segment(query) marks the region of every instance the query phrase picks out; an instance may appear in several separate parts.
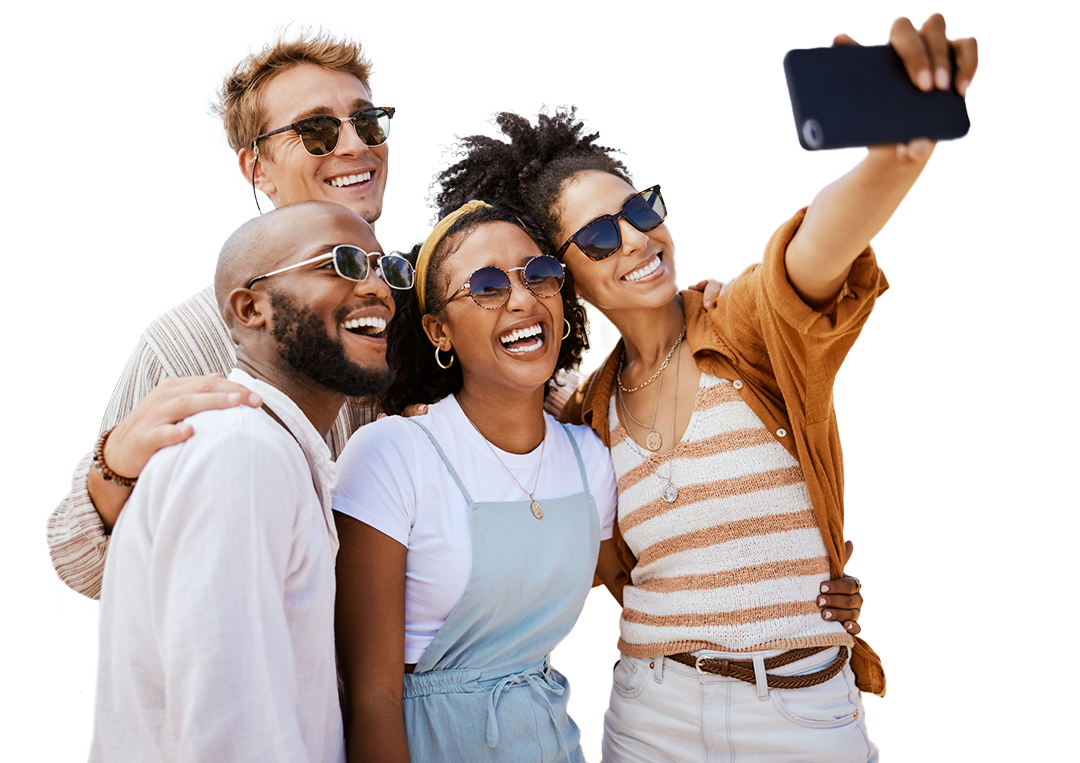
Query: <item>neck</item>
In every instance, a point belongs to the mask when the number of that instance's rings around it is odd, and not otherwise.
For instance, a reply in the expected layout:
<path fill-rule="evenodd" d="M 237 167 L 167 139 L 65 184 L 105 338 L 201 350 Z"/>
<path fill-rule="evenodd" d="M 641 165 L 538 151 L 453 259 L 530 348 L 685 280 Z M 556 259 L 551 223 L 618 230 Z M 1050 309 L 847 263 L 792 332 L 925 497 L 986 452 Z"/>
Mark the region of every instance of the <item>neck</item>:
<path fill-rule="evenodd" d="M 661 364 L 685 327 L 685 318 L 681 296 L 677 295 L 663 307 L 649 309 L 600 311 L 617 327 L 624 342 L 626 357 L 624 364 L 624 382 L 629 376 L 641 382 Z M 643 373 L 640 380 L 635 378 Z"/>
<path fill-rule="evenodd" d="M 469 385 L 467 378 L 456 398 L 463 411 L 486 440 L 503 451 L 520 454 L 529 453 L 542 443 L 545 433 L 545 426 L 543 414 L 544 386 L 529 393 L 507 394 L 505 390 L 496 391 L 476 385 Z"/>
<path fill-rule="evenodd" d="M 346 396 L 327 389 L 295 374 L 283 370 L 273 365 L 255 360 L 244 355 L 241 347 L 237 347 L 237 367 L 253 377 L 273 386 L 290 398 L 301 410 L 321 436 L 325 439 L 339 413 Z"/>

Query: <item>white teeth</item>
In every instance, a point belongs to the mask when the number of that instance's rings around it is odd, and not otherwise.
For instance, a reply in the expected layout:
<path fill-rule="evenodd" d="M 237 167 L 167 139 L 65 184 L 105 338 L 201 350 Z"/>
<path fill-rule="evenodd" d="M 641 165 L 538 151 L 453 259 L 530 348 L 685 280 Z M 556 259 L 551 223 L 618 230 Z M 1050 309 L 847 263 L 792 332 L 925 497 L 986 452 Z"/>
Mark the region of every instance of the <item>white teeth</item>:
<path fill-rule="evenodd" d="M 660 259 L 658 255 L 641 267 L 624 276 L 622 280 L 633 281 L 637 281 L 655 272 L 660 266 Z"/>
<path fill-rule="evenodd" d="M 335 187 L 344 187 L 360 183 L 367 182 L 371 177 L 371 171 L 364 173 L 337 177 L 324 181 Z"/>
<path fill-rule="evenodd" d="M 506 350 L 512 353 L 520 353 L 531 352 L 538 349 L 543 346 L 544 343 L 542 337 L 537 337 L 534 341 L 517 347 L 507 347 Z"/>
<path fill-rule="evenodd" d="M 386 329 L 387 322 L 384 318 L 378 317 L 362 317 L 343 322 L 342 326 L 346 329 L 354 330 L 363 327 L 370 327 L 375 329 L 375 333 L 380 333 Z"/>
<path fill-rule="evenodd" d="M 505 345 L 529 337 L 541 334 L 542 330 L 540 324 L 538 323 L 529 327 L 512 331 L 500 336 L 500 342 Z M 540 342 L 542 345 L 542 338 Z"/>

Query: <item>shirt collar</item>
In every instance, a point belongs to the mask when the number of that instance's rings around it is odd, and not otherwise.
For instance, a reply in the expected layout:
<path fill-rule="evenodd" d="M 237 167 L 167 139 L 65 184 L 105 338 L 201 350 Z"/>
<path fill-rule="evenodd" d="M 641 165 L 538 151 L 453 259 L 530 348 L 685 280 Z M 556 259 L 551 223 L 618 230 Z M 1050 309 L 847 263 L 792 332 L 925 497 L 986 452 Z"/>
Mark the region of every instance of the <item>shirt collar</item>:
<path fill-rule="evenodd" d="M 313 473 L 318 479 L 321 497 L 329 496 L 330 492 L 337 482 L 337 468 L 331 457 L 331 452 L 327 444 L 300 408 L 282 391 L 266 382 L 255 378 L 239 368 L 234 368 L 229 375 L 229 379 L 238 383 L 261 396 L 265 405 L 269 406 L 300 445 L 306 456 Z"/>

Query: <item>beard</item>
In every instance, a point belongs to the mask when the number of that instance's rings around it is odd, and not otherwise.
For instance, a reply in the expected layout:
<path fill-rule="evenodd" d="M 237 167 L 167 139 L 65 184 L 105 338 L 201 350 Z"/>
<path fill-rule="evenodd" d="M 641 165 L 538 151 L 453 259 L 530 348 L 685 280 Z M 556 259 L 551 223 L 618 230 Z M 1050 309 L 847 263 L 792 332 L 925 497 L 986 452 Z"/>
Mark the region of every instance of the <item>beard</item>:
<path fill-rule="evenodd" d="M 281 356 L 289 367 L 307 379 L 329 390 L 353 397 L 367 397 L 381 394 L 389 388 L 393 377 L 387 368 L 367 368 L 348 359 L 341 342 L 329 335 L 324 320 L 308 308 L 299 304 L 285 294 L 275 291 L 270 294 L 273 313 L 273 336 L 282 349 Z"/>

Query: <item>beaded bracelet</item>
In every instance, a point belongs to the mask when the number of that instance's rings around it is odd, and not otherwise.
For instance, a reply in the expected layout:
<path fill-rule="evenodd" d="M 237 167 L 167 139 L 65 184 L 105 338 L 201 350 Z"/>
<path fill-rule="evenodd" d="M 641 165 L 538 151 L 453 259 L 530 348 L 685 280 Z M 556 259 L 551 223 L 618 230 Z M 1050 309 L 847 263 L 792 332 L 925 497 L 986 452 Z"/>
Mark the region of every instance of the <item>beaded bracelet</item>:
<path fill-rule="evenodd" d="M 95 448 L 93 464 L 97 470 L 106 481 L 124 487 L 132 487 L 136 482 L 138 478 L 127 478 L 119 475 L 109 468 L 105 461 L 104 454 L 105 443 L 115 427 L 115 426 L 102 433 Z"/>

